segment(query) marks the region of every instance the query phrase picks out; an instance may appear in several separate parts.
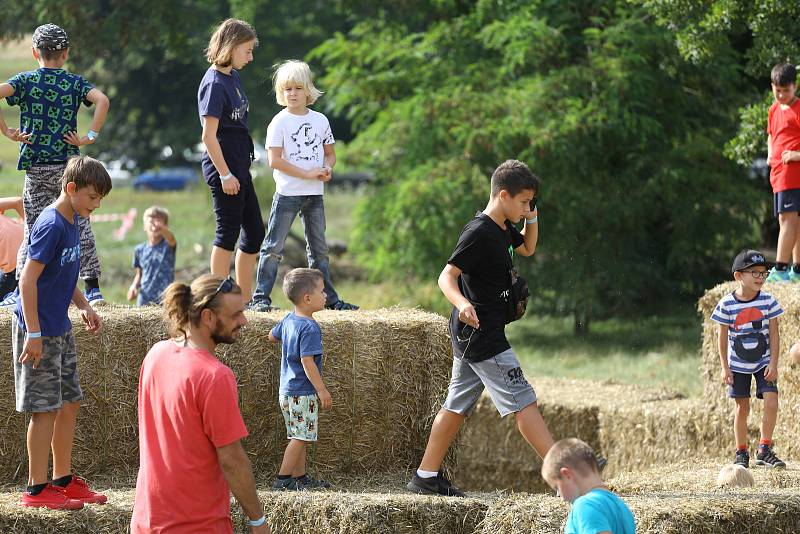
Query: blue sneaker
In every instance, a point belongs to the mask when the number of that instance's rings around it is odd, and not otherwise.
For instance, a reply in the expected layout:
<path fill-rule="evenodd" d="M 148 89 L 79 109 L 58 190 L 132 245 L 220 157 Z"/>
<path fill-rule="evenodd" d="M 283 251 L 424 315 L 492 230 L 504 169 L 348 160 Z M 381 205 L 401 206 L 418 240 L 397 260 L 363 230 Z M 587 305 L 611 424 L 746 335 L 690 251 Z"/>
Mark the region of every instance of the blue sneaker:
<path fill-rule="evenodd" d="M 85 291 L 85 296 L 90 305 L 94 306 L 98 305 L 102 305 L 106 303 L 106 302 L 101 293 L 99 288 L 92 288 Z"/>
<path fill-rule="evenodd" d="M 790 282 L 795 283 L 800 282 L 800 273 L 796 272 L 794 268 L 791 268 L 787 269 L 788 273 L 788 277 Z"/>
<path fill-rule="evenodd" d="M 16 292 L 9 292 L 0 302 L 0 308 L 10 308 L 15 306 L 18 302 L 19 298 Z"/>
<path fill-rule="evenodd" d="M 769 272 L 769 274 L 766 280 L 768 282 L 779 283 L 783 283 L 790 282 L 789 268 L 783 271 L 779 271 L 774 266 Z"/>

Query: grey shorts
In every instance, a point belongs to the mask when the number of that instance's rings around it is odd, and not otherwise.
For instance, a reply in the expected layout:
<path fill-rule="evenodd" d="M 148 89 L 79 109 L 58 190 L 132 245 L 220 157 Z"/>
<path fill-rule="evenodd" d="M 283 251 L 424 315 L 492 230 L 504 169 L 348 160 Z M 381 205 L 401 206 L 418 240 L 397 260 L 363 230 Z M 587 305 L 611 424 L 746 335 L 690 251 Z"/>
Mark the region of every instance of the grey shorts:
<path fill-rule="evenodd" d="M 77 365 L 77 357 L 75 341 L 71 331 L 61 336 L 42 336 L 43 346 L 42 357 L 38 368 L 34 369 L 31 362 L 23 364 L 18 361 L 23 350 L 26 334 L 17 321 L 16 316 L 12 316 L 12 351 L 16 398 L 16 410 L 20 412 L 52 412 L 60 409 L 64 403 L 80 402 L 84 396 L 79 384 Z"/>
<path fill-rule="evenodd" d="M 485 388 L 488 392 L 495 406 L 502 417 L 520 411 L 537 400 L 535 392 L 524 376 L 517 358 L 512 349 L 507 350 L 481 362 L 470 362 L 454 356 L 448 394 L 442 408 L 466 416 L 471 412 Z"/>

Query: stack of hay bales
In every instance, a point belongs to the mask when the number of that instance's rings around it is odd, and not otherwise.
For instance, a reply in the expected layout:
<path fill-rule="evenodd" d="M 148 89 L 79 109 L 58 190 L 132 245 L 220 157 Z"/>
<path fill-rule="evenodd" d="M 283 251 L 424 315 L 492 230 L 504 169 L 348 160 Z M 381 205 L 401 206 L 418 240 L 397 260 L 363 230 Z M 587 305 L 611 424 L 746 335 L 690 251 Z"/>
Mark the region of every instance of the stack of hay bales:
<path fill-rule="evenodd" d="M 324 376 L 333 398 L 333 409 L 320 415 L 320 441 L 309 452 L 310 468 L 327 475 L 364 471 L 383 473 L 407 469 L 420 460 L 430 428 L 431 418 L 439 406 L 449 378 L 451 359 L 445 318 L 417 310 L 389 309 L 351 313 L 321 312 L 316 315 L 321 326 L 325 351 Z M 167 337 L 165 324 L 159 308 L 102 307 L 103 330 L 98 336 L 86 333 L 77 314 L 72 316 L 78 349 L 79 373 L 86 398 L 79 416 L 74 463 L 77 472 L 89 476 L 112 473 L 118 478 L 133 478 L 138 468 L 136 397 L 140 364 L 152 344 Z M 263 478 L 274 477 L 285 447 L 285 427 L 277 401 L 280 370 L 280 347 L 268 342 L 268 333 L 282 314 L 248 314 L 249 322 L 236 344 L 220 346 L 216 355 L 232 369 L 237 378 L 242 412 L 250 434 L 245 443 L 257 473 Z M 26 419 L 14 411 L 13 376 L 9 366 L 0 376 L 0 420 L 5 425 L 0 436 L 0 477 L 8 481 L 21 481 L 26 474 L 25 433 Z M 0 347 L 10 354 L 11 313 L 0 311 Z"/>
<path fill-rule="evenodd" d="M 776 451 L 780 457 L 800 457 L 800 366 L 792 362 L 788 355 L 790 347 L 795 343 L 800 342 L 800 286 L 785 283 L 781 284 L 769 283 L 764 285 L 764 290 L 776 298 L 785 312 L 779 319 L 779 326 L 781 350 L 779 361 L 778 385 L 780 406 L 777 424 L 774 436 L 776 443 Z M 714 407 L 726 415 L 732 428 L 734 402 L 727 398 L 727 386 L 723 385 L 720 377 L 721 371 L 718 344 L 718 326 L 710 317 L 719 300 L 736 289 L 737 283 L 729 282 L 711 289 L 699 300 L 698 309 L 703 321 L 702 346 L 701 351 L 702 361 L 701 368 L 704 381 L 703 398 L 708 405 Z M 758 429 L 762 414 L 762 402 L 755 398 L 755 387 L 753 383 L 751 412 L 749 420 L 751 447 L 758 442 Z"/>

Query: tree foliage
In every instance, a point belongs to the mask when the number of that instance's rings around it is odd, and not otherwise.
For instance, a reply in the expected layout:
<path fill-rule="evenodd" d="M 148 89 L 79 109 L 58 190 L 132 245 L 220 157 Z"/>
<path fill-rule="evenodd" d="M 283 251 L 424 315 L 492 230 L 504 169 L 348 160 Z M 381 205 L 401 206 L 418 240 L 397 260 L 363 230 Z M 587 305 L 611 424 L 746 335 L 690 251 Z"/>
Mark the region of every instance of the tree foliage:
<path fill-rule="evenodd" d="M 378 179 L 373 194 L 359 207 L 355 248 L 376 277 L 415 274 L 432 278 L 442 268 L 464 223 L 486 204 L 490 171 L 506 158 L 522 158 L 542 178 L 541 237 L 537 262 L 521 262 L 551 306 L 573 312 L 580 321 L 599 312 L 659 305 L 665 298 L 697 293 L 717 276 L 712 266 L 753 235 L 752 217 L 762 206 L 736 166 L 724 158 L 720 150 L 735 128 L 735 102 L 717 106 L 718 86 L 739 87 L 738 71 L 726 62 L 701 68 L 682 60 L 669 30 L 658 27 L 644 9 L 619 1 L 562 2 L 482 0 L 469 5 L 455 4 L 425 27 L 411 29 L 401 20 L 380 16 L 358 23 L 348 35 L 338 34 L 311 54 L 327 71 L 324 82 L 335 110 L 351 117 L 359 132 L 347 152 L 357 164 L 375 169 Z"/>

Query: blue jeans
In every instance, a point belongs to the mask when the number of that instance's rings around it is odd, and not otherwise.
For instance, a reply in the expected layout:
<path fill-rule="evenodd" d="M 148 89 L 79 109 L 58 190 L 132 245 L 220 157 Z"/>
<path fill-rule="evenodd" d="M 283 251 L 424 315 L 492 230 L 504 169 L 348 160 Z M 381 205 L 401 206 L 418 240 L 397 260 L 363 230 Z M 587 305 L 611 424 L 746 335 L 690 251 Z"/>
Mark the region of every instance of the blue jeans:
<path fill-rule="evenodd" d="M 303 224 L 306 242 L 306 248 L 309 268 L 319 269 L 323 275 L 326 298 L 326 305 L 332 305 L 340 300 L 333 286 L 329 271 L 328 247 L 325 238 L 326 225 L 323 199 L 323 195 L 285 196 L 275 193 L 272 203 L 268 223 L 267 235 L 260 250 L 258 266 L 256 287 L 253 297 L 254 302 L 272 305 L 270 295 L 277 277 L 278 266 L 283 258 L 285 240 L 298 213 Z"/>

